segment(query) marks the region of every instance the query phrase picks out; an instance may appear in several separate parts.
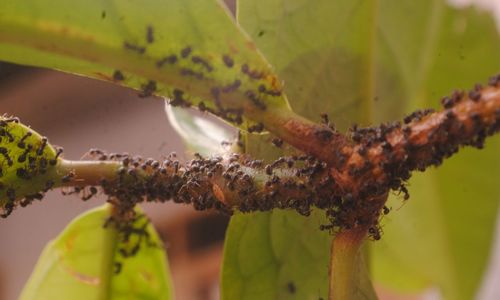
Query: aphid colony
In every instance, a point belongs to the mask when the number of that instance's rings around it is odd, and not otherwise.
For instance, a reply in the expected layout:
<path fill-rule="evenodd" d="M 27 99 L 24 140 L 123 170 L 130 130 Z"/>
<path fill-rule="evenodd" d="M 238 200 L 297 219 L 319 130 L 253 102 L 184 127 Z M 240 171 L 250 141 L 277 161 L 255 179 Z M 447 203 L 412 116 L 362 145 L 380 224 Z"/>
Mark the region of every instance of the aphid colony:
<path fill-rule="evenodd" d="M 343 143 L 329 142 L 334 135 L 339 135 L 326 116 L 322 116 L 323 124 L 331 128 L 318 128 L 316 136 L 320 143 L 329 143 L 326 152 L 317 152 L 324 155 L 331 167 L 331 175 L 343 192 L 342 201 L 357 203 L 366 203 L 356 209 L 361 211 L 366 208 L 370 211 L 369 202 L 373 207 L 373 212 L 383 210 L 384 196 L 391 190 L 399 191 L 407 200 L 409 196 L 405 184 L 414 170 L 422 171 L 431 166 L 439 166 L 443 160 L 458 151 L 459 146 L 467 145 L 482 148 L 486 137 L 500 131 L 500 104 L 498 88 L 500 84 L 500 74 L 490 79 L 489 87 L 475 86 L 473 90 L 466 92 L 457 91 L 442 100 L 444 110 L 437 112 L 430 110 L 417 111 L 404 118 L 404 124 L 397 122 L 382 124 L 376 127 L 360 128 L 353 126 L 350 131 L 348 137 Z M 378 235 L 376 225 L 369 228 L 369 231 L 375 239 Z M 354 222 L 341 222 L 346 225 Z M 337 218 L 331 223 L 336 224 Z M 331 134 L 324 134 L 328 130 Z"/>
<path fill-rule="evenodd" d="M 0 201 L 2 209 L 0 216 L 4 218 L 8 216 L 14 209 L 18 205 L 25 206 L 36 200 L 41 200 L 45 192 L 52 188 L 54 185 L 50 171 L 54 169 L 58 159 L 63 150 L 58 148 L 54 154 L 54 149 L 48 146 L 47 138 L 41 137 L 23 125 L 20 124 L 17 118 L 2 116 L 0 118 Z"/>
<path fill-rule="evenodd" d="M 242 85 L 243 77 L 252 81 L 259 81 L 263 82 L 254 89 L 245 89 L 239 92 L 257 108 L 261 110 L 267 110 L 266 101 L 271 97 L 281 97 L 282 91 L 275 88 L 267 87 L 265 84 L 266 73 L 260 70 L 254 69 L 246 63 L 242 63 L 239 69 L 241 78 L 235 78 L 234 81 L 225 85 L 215 85 L 211 87 L 210 92 L 212 100 L 208 105 L 202 101 L 198 102 L 197 107 L 202 111 L 207 111 L 224 119 L 232 123 L 239 125 L 243 124 L 243 105 L 230 107 L 222 101 L 226 95 L 239 91 Z M 156 67 L 160 69 L 167 66 L 176 66 L 180 76 L 190 77 L 196 80 L 202 80 L 209 79 L 212 72 L 216 70 L 213 64 L 214 58 L 209 59 L 196 54 L 192 46 L 187 45 L 178 52 L 166 55 L 156 61 Z M 188 92 L 177 89 L 173 89 L 170 98 L 170 104 L 176 106 L 189 107 L 194 104 L 190 98 L 185 96 Z M 153 80 L 149 80 L 141 85 L 141 90 L 138 97 L 148 97 L 154 94 L 157 90 L 157 83 Z M 123 41 L 123 48 L 141 55 L 145 55 L 147 51 L 146 45 L 141 45 L 127 41 Z M 233 57 L 226 53 L 221 55 L 219 59 L 222 66 L 231 69 L 236 65 Z M 147 25 L 145 33 L 145 40 L 146 44 L 152 44 L 155 42 L 154 29 L 151 25 Z M 119 82 L 126 78 L 120 70 L 115 70 L 112 77 L 114 81 Z M 260 124 L 250 124 L 251 131 L 254 132 L 262 131 Z"/>
<path fill-rule="evenodd" d="M 175 202 L 189 204 L 199 211 L 214 208 L 229 214 L 235 209 L 243 212 L 266 211 L 276 208 L 283 209 L 293 209 L 302 215 L 309 216 L 313 207 L 325 209 L 332 223 L 321 228 L 335 230 L 342 228 L 349 228 L 362 224 L 372 224 L 376 232 L 372 204 L 358 202 L 349 194 L 345 195 L 331 176 L 326 164 L 308 155 L 283 157 L 269 163 L 251 159 L 246 155 L 232 154 L 227 157 L 218 157 L 204 158 L 198 155 L 184 166 L 177 160 L 175 154 L 170 154 L 163 162 L 124 154 L 107 154 L 100 150 L 94 149 L 88 153 L 96 160 L 114 160 L 119 162 L 115 179 L 103 179 L 100 183 L 103 193 L 108 196 L 108 201 L 116 206 L 116 220 L 127 219 L 136 203 L 152 201 L 164 202 L 171 199 Z M 94 187 L 83 187 L 76 186 L 70 192 L 78 192 L 84 201 L 98 192 Z"/>
<path fill-rule="evenodd" d="M 358 227 L 366 228 L 372 238 L 380 239 L 380 231 L 378 223 L 381 214 L 387 214 L 390 209 L 384 206 L 387 193 L 391 190 L 399 191 L 408 199 L 408 193 L 404 184 L 409 178 L 413 170 L 423 170 L 431 165 L 439 165 L 443 159 L 455 153 L 462 144 L 482 148 L 485 137 L 500 131 L 500 100 L 493 98 L 496 103 L 485 105 L 490 93 L 498 92 L 500 76 L 496 76 L 490 82 L 490 87 L 477 86 L 469 93 L 455 92 L 449 97 L 443 98 L 444 110 L 439 112 L 427 110 L 413 113 L 404 119 L 404 123 L 394 122 L 368 128 L 352 127 L 346 142 L 339 146 L 332 144 L 332 156 L 326 163 L 308 155 L 282 157 L 272 162 L 265 162 L 253 159 L 245 155 L 233 154 L 227 156 L 205 158 L 198 155 L 183 166 L 172 153 L 162 161 L 123 154 L 108 154 L 95 148 L 89 152 L 90 157 L 104 161 L 116 161 L 116 172 L 114 177 L 103 178 L 99 183 L 102 192 L 115 207 L 115 214 L 110 221 L 119 224 L 135 224 L 136 215 L 133 210 L 137 203 L 155 201 L 164 202 L 171 199 L 175 202 L 193 205 L 196 210 L 204 210 L 214 208 L 229 214 L 236 210 L 244 212 L 267 211 L 275 208 L 292 209 L 305 216 L 309 215 L 313 207 L 325 210 L 330 223 L 321 225 L 321 229 L 333 231 Z M 15 159 L 29 162 L 32 156 L 44 151 L 48 141 L 44 139 L 37 145 L 29 146 L 30 132 L 19 136 L 12 134 L 7 125 L 18 121 L 14 119 L 2 119 L 0 137 L 8 143 L 14 143 L 21 150 Z M 75 174 L 70 173 L 63 176 L 62 181 L 74 185 L 68 193 L 78 193 L 85 201 L 99 192 L 96 186 L 78 186 L 78 181 L 71 182 Z M 328 145 L 331 137 L 340 135 L 326 115 L 322 115 L 322 124 L 318 126 L 316 138 Z M 37 158 L 33 170 L 15 172 L 20 179 L 31 178 L 31 171 L 42 172 L 48 166 L 55 164 L 60 151 L 51 160 Z M 4 165 L 14 165 L 14 159 L 8 150 L 0 150 Z M 6 190 L 7 199 L 16 199 L 15 190 Z M 272 142 L 277 146 L 282 146 L 283 140 L 276 139 Z M 258 132 L 263 129 L 263 124 L 256 124 Z M 177 97 L 181 98 L 184 94 L 178 90 Z M 47 182 L 47 190 L 54 185 Z M 38 195 L 25 198 L 39 199 Z M 130 225 L 127 230 L 133 231 L 134 226 Z M 8 204 L 4 210 L 9 210 Z"/>

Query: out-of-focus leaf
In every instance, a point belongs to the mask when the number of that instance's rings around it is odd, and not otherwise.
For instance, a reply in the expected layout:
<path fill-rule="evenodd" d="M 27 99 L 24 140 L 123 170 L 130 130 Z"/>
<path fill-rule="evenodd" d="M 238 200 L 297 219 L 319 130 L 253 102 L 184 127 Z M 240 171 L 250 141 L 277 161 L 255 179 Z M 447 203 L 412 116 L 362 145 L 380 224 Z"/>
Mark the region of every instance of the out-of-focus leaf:
<path fill-rule="evenodd" d="M 183 139 L 188 148 L 193 151 L 201 154 L 205 156 L 216 155 L 225 152 L 228 148 L 223 146 L 223 142 L 229 142 L 235 139 L 236 133 L 209 119 L 198 116 L 185 109 L 174 107 L 166 103 L 165 106 L 165 110 L 170 124 Z"/>
<path fill-rule="evenodd" d="M 363 1 L 350 1 L 340 0 L 332 1 L 322 0 L 314 2 L 303 0 L 284 1 L 280 0 L 264 1 L 252 1 L 242 0 L 238 6 L 238 20 L 243 27 L 253 38 L 256 44 L 276 69 L 277 73 L 285 82 L 284 87 L 294 111 L 313 120 L 320 120 L 320 113 L 328 113 L 337 126 L 345 128 L 355 122 L 370 123 L 373 95 L 372 60 L 374 54 L 373 50 L 375 7 L 374 3 Z"/>
<path fill-rule="evenodd" d="M 477 80 L 485 79 L 500 69 L 498 37 L 490 17 L 472 10 L 458 11 L 451 9 L 442 0 L 428 1 L 380 1 L 378 5 L 373 47 L 375 55 L 371 59 L 372 67 L 360 68 L 357 62 L 363 59 L 363 55 L 355 56 L 365 46 L 349 47 L 349 41 L 362 38 L 355 23 L 362 1 L 330 1 L 329 7 L 305 1 L 268 1 L 264 4 L 257 1 L 240 1 L 239 16 L 243 26 L 254 38 L 258 46 L 275 66 L 280 77 L 285 79 L 285 90 L 290 97 L 292 107 L 314 119 L 319 112 L 330 112 L 333 120 L 343 128 L 351 122 L 360 121 L 370 114 L 375 122 L 393 120 L 414 109 L 438 105 L 439 98 L 454 89 L 471 87 Z M 418 176 L 410 182 L 413 199 L 399 210 L 401 198 L 392 199 L 391 206 L 396 210 L 385 219 L 384 241 L 377 244 L 374 268 L 375 278 L 402 291 L 413 291 L 434 285 L 440 286 L 449 299 L 470 299 L 478 286 L 487 261 L 498 200 L 492 180 L 498 177 L 498 138 L 490 140 L 484 151 L 466 150 L 445 164 L 442 170 L 423 176 Z M 375 91 L 372 104 L 360 109 L 357 102 L 367 75 L 357 76 L 361 70 L 371 71 L 374 76 L 373 87 Z M 232 237 L 245 236 L 244 232 L 254 230 L 255 216 L 238 216 L 240 223 L 246 217 L 248 225 L 230 228 L 227 250 Z M 240 276 L 242 284 L 234 287 L 227 287 L 227 291 L 243 290 L 252 284 L 248 276 Z M 472 183 L 461 194 L 454 185 L 462 186 L 465 179 Z M 472 184 L 478 172 L 490 179 Z M 263 147 L 249 142 L 253 150 L 262 151 Z M 227 255 L 225 267 L 236 262 Z M 265 231 L 267 227 L 257 224 L 255 230 Z M 351 22 L 349 26 L 333 26 L 343 22 Z M 481 203 L 471 207 L 471 198 Z M 290 230 L 292 240 L 298 237 Z M 475 163 L 480 159 L 486 166 Z M 231 280 L 238 276 L 233 271 Z M 321 105 L 317 111 L 314 105 Z"/>
<path fill-rule="evenodd" d="M 61 299 L 109 300 L 128 299 L 172 299 L 173 293 L 164 252 L 161 241 L 152 226 L 148 224 L 147 229 L 151 242 L 157 246 L 148 245 L 143 241 L 140 249 L 135 256 L 124 258 L 119 254 L 119 249 L 133 247 L 138 240 L 132 237 L 127 244 L 119 241 L 117 231 L 109 227 L 104 230 L 103 225 L 111 212 L 111 208 L 108 204 L 87 212 L 72 221 L 64 231 L 53 241 L 47 245 L 21 295 L 20 299 L 54 300 Z M 117 268 L 115 263 L 121 263 L 121 271 L 117 274 L 113 274 Z"/>
<path fill-rule="evenodd" d="M 105 0 L 71 1 L 28 0 L 24 1 L 2 1 L 0 5 L 0 59 L 13 62 L 58 69 L 100 79 L 118 82 L 124 85 L 141 90 L 147 95 L 153 92 L 170 98 L 174 104 L 199 106 L 216 113 L 243 128 L 260 121 L 267 112 L 277 108 L 287 109 L 286 97 L 281 92 L 281 84 L 269 65 L 246 35 L 236 25 L 222 2 L 215 0 L 156 1 L 152 0 L 116 1 Z M 258 107 L 267 106 L 267 110 Z"/>
<path fill-rule="evenodd" d="M 417 291 L 427 286 L 439 286 L 446 299 L 472 299 L 481 283 L 488 261 L 499 200 L 498 179 L 500 175 L 500 137 L 488 139 L 485 150 L 464 149 L 436 170 L 429 170 L 424 174 L 415 174 L 409 184 L 411 199 L 403 207 L 400 199 L 394 196 L 390 203 L 394 211 L 384 219 L 384 234 L 381 243 L 374 243 L 374 271 L 375 279 L 399 291 Z M 377 89 L 379 104 L 386 110 L 397 105 L 408 112 L 418 108 L 437 106 L 439 98 L 458 88 L 470 88 L 478 81 L 486 81 L 488 76 L 500 71 L 500 39 L 490 15 L 472 9 L 456 10 L 448 7 L 444 1 L 398 1 L 397 5 L 392 1 L 380 1 L 379 43 L 377 50 L 384 73 L 378 76 Z"/>
<path fill-rule="evenodd" d="M 319 121 L 320 113 L 328 113 L 333 116 L 339 127 L 345 128 L 352 122 L 369 123 L 373 86 L 371 70 L 374 4 L 370 1 L 338 1 L 324 0 L 316 1 L 294 0 L 285 1 L 275 0 L 240 0 L 238 8 L 238 20 L 253 38 L 258 47 L 271 62 L 285 83 L 285 92 L 289 95 L 292 107 L 298 113 Z M 331 236 L 328 232 L 319 230 L 319 226 L 327 222 L 323 211 L 314 211 L 310 217 L 304 217 L 290 211 L 275 211 L 267 213 L 240 214 L 233 217 L 227 233 L 222 278 L 222 299 L 313 299 L 326 298 L 328 294 L 328 272 Z M 246 151 L 255 157 L 270 159 L 276 155 L 276 149 L 269 149 L 269 136 L 247 136 Z M 370 285 L 369 278 L 359 278 L 360 290 L 368 290 L 364 285 Z"/>

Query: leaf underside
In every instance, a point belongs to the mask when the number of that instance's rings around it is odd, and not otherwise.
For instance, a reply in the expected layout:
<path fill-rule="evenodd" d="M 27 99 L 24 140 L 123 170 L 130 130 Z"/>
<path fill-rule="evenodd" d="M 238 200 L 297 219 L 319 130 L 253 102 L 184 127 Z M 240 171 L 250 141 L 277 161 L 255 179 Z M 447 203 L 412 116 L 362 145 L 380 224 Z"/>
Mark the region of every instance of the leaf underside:
<path fill-rule="evenodd" d="M 65 1 L 32 0 L 28 1 L 5 2 L 0 3 L 0 59 L 17 63 L 52 68 L 117 83 L 140 90 L 143 97 L 152 94 L 168 97 L 175 106 L 197 106 L 214 113 L 235 125 L 245 129 L 261 121 L 266 110 L 288 107 L 286 96 L 281 93 L 282 84 L 276 77 L 271 67 L 244 33 L 236 25 L 223 4 L 216 0 L 204 1 L 193 0 L 145 1 Z"/>

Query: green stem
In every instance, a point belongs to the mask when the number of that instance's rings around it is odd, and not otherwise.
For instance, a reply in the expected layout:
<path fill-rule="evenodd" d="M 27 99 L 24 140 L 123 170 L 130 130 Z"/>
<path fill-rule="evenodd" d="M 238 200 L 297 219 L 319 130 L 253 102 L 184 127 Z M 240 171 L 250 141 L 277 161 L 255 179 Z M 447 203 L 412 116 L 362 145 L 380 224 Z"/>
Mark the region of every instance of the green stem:
<path fill-rule="evenodd" d="M 71 186 L 80 185 L 84 186 L 91 185 L 100 185 L 102 179 L 115 180 L 118 168 L 121 166 L 121 162 L 115 161 L 79 161 L 61 160 L 58 164 L 58 172 L 65 175 L 71 173 L 75 175 L 68 181 L 60 184 L 63 186 Z"/>
<path fill-rule="evenodd" d="M 103 245 L 104 252 L 102 255 L 101 267 L 102 266 L 100 277 L 100 287 L 98 297 L 97 299 L 102 300 L 106 300 L 111 299 L 112 284 L 112 280 L 114 275 L 115 265 L 114 259 L 118 242 L 118 232 L 114 226 L 108 226 L 102 230 L 105 230 Z M 113 207 L 109 205 L 109 212 L 111 215 Z"/>
<path fill-rule="evenodd" d="M 354 296 L 357 292 L 357 282 L 359 265 L 363 262 L 362 255 L 360 250 L 363 242 L 367 236 L 367 232 L 366 228 L 361 228 L 357 229 L 341 231 L 333 240 L 331 250 L 330 273 L 329 296 L 329 300 L 346 300 L 355 299 Z"/>

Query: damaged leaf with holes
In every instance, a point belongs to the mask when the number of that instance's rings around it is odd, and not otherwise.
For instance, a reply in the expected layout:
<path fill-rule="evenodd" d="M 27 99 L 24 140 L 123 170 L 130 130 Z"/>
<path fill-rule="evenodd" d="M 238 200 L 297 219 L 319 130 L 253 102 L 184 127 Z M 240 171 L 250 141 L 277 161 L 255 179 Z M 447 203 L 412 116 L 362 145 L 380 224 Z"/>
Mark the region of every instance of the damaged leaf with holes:
<path fill-rule="evenodd" d="M 54 186 L 59 176 L 56 169 L 58 158 L 62 150 L 56 150 L 48 143 L 47 138 L 43 137 L 28 127 L 20 123 L 18 119 L 13 117 L 0 116 L 0 197 L 1 217 L 7 217 L 15 207 L 28 205 L 34 200 L 42 200 L 43 194 Z"/>
<path fill-rule="evenodd" d="M 237 26 L 224 5 L 218 1 L 177 0 L 159 1 L 69 1 L 28 0 L 30 1 L 0 2 L 0 59 L 18 63 L 58 69 L 120 84 L 140 90 L 139 97 L 146 97 L 154 94 L 169 98 L 172 105 L 185 107 L 194 106 L 203 111 L 208 111 L 241 128 L 257 131 L 262 131 L 261 123 L 267 110 L 288 109 L 287 97 L 282 93 L 283 83 L 278 80 L 272 68 L 245 33 Z"/>

